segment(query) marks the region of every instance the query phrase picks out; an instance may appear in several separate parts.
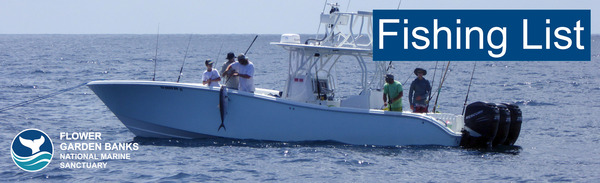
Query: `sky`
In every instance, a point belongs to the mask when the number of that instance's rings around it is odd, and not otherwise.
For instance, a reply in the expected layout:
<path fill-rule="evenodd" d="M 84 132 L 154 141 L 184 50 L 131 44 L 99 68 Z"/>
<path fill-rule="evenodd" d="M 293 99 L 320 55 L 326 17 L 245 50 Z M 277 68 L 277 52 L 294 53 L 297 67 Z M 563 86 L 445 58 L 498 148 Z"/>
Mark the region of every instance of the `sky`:
<path fill-rule="evenodd" d="M 318 27 L 319 15 L 323 9 L 325 0 L 0 0 L 0 34 L 156 34 L 159 28 L 161 34 L 276 34 L 289 33 L 312 34 L 316 33 Z M 339 2 L 341 11 L 371 11 L 375 9 L 396 9 L 400 2 L 400 9 L 591 9 L 592 34 L 600 34 L 600 24 L 594 21 L 600 19 L 600 14 L 594 11 L 600 11 L 600 0 L 439 0 L 402 0 L 366 0 L 327 0 L 331 3 Z"/>

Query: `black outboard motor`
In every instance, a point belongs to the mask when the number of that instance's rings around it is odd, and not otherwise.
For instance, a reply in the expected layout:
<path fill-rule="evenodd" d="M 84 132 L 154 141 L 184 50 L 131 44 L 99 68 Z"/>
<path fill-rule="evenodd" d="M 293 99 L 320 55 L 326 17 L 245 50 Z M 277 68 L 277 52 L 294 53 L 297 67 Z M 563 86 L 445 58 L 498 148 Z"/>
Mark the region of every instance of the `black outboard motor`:
<path fill-rule="evenodd" d="M 500 116 L 498 107 L 494 103 L 479 102 L 470 103 L 466 108 L 464 120 L 465 126 L 461 133 L 463 133 L 460 145 L 467 148 L 476 147 L 484 147 L 491 148 L 493 144 L 493 141 L 496 136 L 498 128 L 499 120 Z"/>
<path fill-rule="evenodd" d="M 514 145 L 519 136 L 522 123 L 522 113 L 518 106 L 514 104 L 503 103 L 508 109 L 510 112 L 511 124 L 510 122 L 509 132 L 506 139 L 503 144 L 506 145 Z"/>
<path fill-rule="evenodd" d="M 496 146 L 500 144 L 503 144 L 507 138 L 510 129 L 511 119 L 510 111 L 507 106 L 499 103 L 494 104 L 496 105 L 496 106 L 499 110 L 499 121 L 497 133 L 495 138 L 493 142 L 493 146 Z"/>

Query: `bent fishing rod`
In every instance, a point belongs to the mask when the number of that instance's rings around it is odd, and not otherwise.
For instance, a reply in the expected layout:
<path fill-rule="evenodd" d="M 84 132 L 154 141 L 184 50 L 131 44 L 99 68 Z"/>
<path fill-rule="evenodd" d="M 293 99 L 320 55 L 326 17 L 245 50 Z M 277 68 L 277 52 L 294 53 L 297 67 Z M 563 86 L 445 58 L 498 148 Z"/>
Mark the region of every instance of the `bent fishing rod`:
<path fill-rule="evenodd" d="M 185 52 L 184 57 L 181 68 L 180 69 L 179 75 L 177 80 L 177 84 L 179 82 L 182 75 L 182 72 L 185 62 L 189 48 L 191 42 L 192 34 L 190 34 L 187 47 Z"/>

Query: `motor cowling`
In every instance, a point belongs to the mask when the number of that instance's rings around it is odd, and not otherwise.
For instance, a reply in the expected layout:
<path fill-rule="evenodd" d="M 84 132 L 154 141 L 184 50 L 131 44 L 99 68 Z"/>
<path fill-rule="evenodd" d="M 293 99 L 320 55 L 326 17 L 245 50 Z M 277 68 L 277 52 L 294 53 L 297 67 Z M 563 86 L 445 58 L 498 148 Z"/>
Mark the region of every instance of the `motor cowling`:
<path fill-rule="evenodd" d="M 504 103 L 503 103 L 508 109 L 510 112 L 510 116 L 511 124 L 510 122 L 509 132 L 506 139 L 502 144 L 505 145 L 514 145 L 520 133 L 522 122 L 522 112 L 518 106 L 514 104 Z"/>
<path fill-rule="evenodd" d="M 492 147 L 495 138 L 497 134 L 499 121 L 500 116 L 498 107 L 494 103 L 480 102 L 475 102 L 470 104 L 466 108 L 464 118 L 465 126 L 461 133 L 463 133 L 460 145 L 467 148 L 474 147 Z"/>
<path fill-rule="evenodd" d="M 511 115 L 510 111 L 506 105 L 498 103 L 495 104 L 499 110 L 499 114 L 498 129 L 495 138 L 493 142 L 493 146 L 496 146 L 505 142 L 508 136 L 510 128 L 511 120 Z"/>

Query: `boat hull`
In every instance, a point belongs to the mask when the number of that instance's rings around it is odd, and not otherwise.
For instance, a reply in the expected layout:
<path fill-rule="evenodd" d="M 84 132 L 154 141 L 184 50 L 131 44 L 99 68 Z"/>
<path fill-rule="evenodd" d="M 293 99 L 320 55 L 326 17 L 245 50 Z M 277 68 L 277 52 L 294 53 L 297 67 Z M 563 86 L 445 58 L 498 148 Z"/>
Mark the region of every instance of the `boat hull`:
<path fill-rule="evenodd" d="M 228 90 L 228 103 L 225 109 L 224 124 L 227 130 L 219 129 L 221 118 L 219 104 L 219 88 L 194 84 L 148 81 L 93 81 L 87 85 L 122 122 L 131 132 L 140 137 L 175 138 L 196 138 L 213 137 L 281 141 L 335 141 L 343 143 L 361 145 L 365 144 L 390 146 L 401 145 L 431 145 L 458 146 L 462 135 L 447 128 L 442 122 L 426 115 L 407 113 L 338 107 L 331 107 L 302 103 L 270 96 Z"/>

